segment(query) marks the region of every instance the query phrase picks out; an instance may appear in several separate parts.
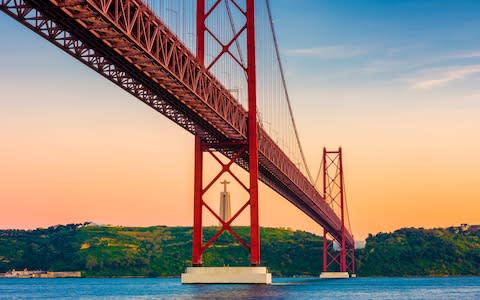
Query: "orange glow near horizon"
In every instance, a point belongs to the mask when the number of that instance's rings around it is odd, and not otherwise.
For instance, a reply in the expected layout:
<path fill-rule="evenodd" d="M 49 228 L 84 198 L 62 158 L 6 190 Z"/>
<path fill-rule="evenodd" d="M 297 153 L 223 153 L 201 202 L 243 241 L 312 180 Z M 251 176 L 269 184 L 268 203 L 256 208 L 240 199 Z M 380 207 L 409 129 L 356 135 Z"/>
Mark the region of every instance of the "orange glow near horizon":
<path fill-rule="evenodd" d="M 192 226 L 193 172 L 193 137 L 138 101 L 111 86 L 107 88 L 110 100 L 100 99 L 94 101 L 95 91 L 81 91 L 71 96 L 63 107 L 78 111 L 57 111 L 50 99 L 60 99 L 69 94 L 62 90 L 52 90 L 50 86 L 36 86 L 35 92 L 26 91 L 18 92 L 21 84 L 11 81 L 10 88 L 3 89 L 2 96 L 21 98 L 29 109 L 13 108 L 8 117 L 1 120 L 0 198 L 3 202 L 0 228 L 33 228 L 65 223 L 92 221 L 100 223 L 130 226 L 165 225 Z M 443 119 L 443 114 L 436 120 L 428 120 L 429 128 L 422 125 L 424 115 L 410 115 L 403 119 L 386 119 L 372 116 L 371 123 L 364 120 L 338 128 L 335 135 L 329 136 L 320 130 L 303 133 L 308 150 L 317 149 L 313 160 L 320 161 L 322 143 L 313 137 L 323 133 L 323 140 L 332 140 L 332 145 L 343 140 L 348 203 L 353 231 L 357 239 L 363 239 L 370 233 L 389 231 L 406 226 L 436 227 L 478 222 L 480 211 L 480 188 L 478 176 L 480 143 L 471 137 L 473 126 L 479 127 L 479 121 L 467 111 L 455 118 Z M 260 219 L 262 226 L 287 227 L 321 233 L 321 228 L 292 205 L 262 184 L 260 194 Z M 238 208 L 243 202 L 241 189 L 232 184 L 233 206 Z M 208 196 L 213 207 L 218 207 L 218 194 L 222 187 L 217 183 Z M 216 164 L 207 163 L 206 179 L 212 177 Z M 117 105 L 113 111 L 104 108 L 109 101 Z M 248 213 L 239 218 L 238 224 L 246 224 Z M 217 224 L 213 218 L 206 218 L 206 224 Z M 4 102 L 2 110 L 9 106 Z"/>

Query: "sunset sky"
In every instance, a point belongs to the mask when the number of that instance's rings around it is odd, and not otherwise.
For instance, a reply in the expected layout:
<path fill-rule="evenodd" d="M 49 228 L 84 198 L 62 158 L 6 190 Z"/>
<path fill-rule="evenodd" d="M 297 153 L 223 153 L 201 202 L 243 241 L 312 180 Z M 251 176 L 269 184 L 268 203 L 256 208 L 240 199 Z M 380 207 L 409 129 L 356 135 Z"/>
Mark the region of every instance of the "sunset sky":
<path fill-rule="evenodd" d="M 308 161 L 315 170 L 319 166 L 323 147 L 343 147 L 348 202 L 353 232 L 357 240 L 371 233 L 394 230 L 404 226 L 437 227 L 480 222 L 480 1 L 365 1 L 271 0 L 272 8 L 293 107 Z M 191 226 L 193 193 L 193 136 L 4 14 L 0 14 L 0 228 L 37 228 L 62 223 L 94 221 L 99 223 L 140 226 L 161 224 Z M 321 227 L 262 184 L 260 195 L 260 221 L 262 226 L 288 227 L 321 233 Z M 234 207 L 240 206 L 242 194 L 238 188 L 232 187 Z M 218 184 L 209 196 L 216 202 L 222 186 Z M 209 164 L 207 177 L 213 173 L 213 164 Z M 214 224 L 213 219 L 207 219 L 207 224 Z M 244 216 L 238 224 L 246 224 Z"/>

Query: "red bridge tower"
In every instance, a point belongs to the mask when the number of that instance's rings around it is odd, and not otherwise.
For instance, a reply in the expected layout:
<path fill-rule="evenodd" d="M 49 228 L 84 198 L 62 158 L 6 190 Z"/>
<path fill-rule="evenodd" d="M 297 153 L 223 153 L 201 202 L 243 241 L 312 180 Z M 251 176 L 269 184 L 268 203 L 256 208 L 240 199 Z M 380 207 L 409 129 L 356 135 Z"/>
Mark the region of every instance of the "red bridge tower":
<path fill-rule="evenodd" d="M 342 149 L 327 151 L 324 147 L 322 160 L 323 186 L 323 193 L 325 201 L 331 206 L 340 211 L 341 221 L 341 238 L 338 240 L 324 228 L 323 237 L 323 271 L 321 275 L 322 278 L 348 278 L 350 273 L 353 277 L 355 272 L 354 259 L 354 245 L 348 246 L 346 242 L 346 221 L 350 222 L 346 214 L 347 211 L 343 165 Z M 338 250 L 333 247 L 336 243 Z M 338 265 L 338 269 L 334 268 L 334 265 Z"/>
<path fill-rule="evenodd" d="M 210 141 L 204 141 L 199 137 L 195 137 L 195 168 L 194 191 L 194 216 L 192 262 L 193 266 L 202 266 L 202 254 L 224 231 L 228 231 L 235 238 L 250 252 L 250 262 L 252 266 L 260 266 L 260 243 L 258 197 L 258 137 L 257 118 L 255 48 L 255 29 L 254 0 L 246 0 L 246 10 L 244 10 L 233 1 L 234 6 L 245 16 L 245 24 L 233 37 L 228 43 L 224 44 L 215 35 L 214 30 L 207 26 L 207 20 L 220 4 L 221 0 L 216 0 L 211 7 L 205 8 L 205 0 L 197 0 L 197 60 L 205 66 L 205 35 L 209 35 L 219 44 L 221 49 L 206 68 L 208 70 L 224 55 L 234 56 L 230 50 L 230 46 L 237 42 L 242 33 L 246 32 L 247 50 L 247 61 L 246 65 L 238 60 L 234 59 L 246 73 L 248 88 L 248 132 L 247 143 L 215 142 L 215 148 L 210 145 Z M 204 201 L 203 196 L 209 189 L 224 173 L 228 173 L 249 193 L 249 200 L 228 220 L 222 220 L 214 210 Z M 244 240 L 232 229 L 231 224 L 249 205 L 250 209 L 250 242 L 248 243 Z M 222 225 L 218 232 L 209 240 L 204 243 L 202 233 L 202 214 L 204 206 Z M 202 182 L 203 168 L 203 152 L 209 153 L 222 167 L 219 173 L 204 187 Z M 235 163 L 237 159 L 248 153 L 249 185 L 244 184 L 233 172 L 230 167 Z M 233 154 L 227 164 L 223 163 L 212 149 L 213 149 L 228 148 Z"/>

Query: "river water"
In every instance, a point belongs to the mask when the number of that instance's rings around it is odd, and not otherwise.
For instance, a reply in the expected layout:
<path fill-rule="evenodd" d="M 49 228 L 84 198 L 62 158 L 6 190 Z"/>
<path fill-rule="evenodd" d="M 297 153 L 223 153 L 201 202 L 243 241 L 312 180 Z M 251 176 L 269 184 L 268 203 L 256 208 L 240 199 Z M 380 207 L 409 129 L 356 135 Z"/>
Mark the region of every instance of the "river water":
<path fill-rule="evenodd" d="M 269 286 L 257 285 L 181 285 L 179 278 L 139 278 L 117 279 L 90 279 L 86 278 L 70 279 L 0 279 L 0 299 L 30 299 L 34 298 L 43 299 L 93 299 L 192 299 L 298 299 L 394 299 L 480 299 L 480 277 L 420 278 L 359 278 L 344 280 L 322 280 L 315 278 L 275 278 L 273 284 Z"/>

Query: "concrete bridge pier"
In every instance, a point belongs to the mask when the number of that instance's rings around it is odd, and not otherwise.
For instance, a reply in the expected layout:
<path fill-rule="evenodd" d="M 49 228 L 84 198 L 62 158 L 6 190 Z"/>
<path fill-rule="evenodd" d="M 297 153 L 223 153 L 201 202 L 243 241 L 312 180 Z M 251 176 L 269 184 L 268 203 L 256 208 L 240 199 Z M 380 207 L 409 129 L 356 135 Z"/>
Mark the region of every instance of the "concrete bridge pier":
<path fill-rule="evenodd" d="M 253 267 L 188 267 L 185 272 L 181 276 L 181 283 L 184 284 L 272 284 L 272 278 L 271 273 L 269 273 L 266 267 L 251 266 Z"/>
<path fill-rule="evenodd" d="M 320 278 L 323 279 L 346 279 L 350 278 L 350 276 L 348 272 L 323 272 L 320 274 Z"/>

